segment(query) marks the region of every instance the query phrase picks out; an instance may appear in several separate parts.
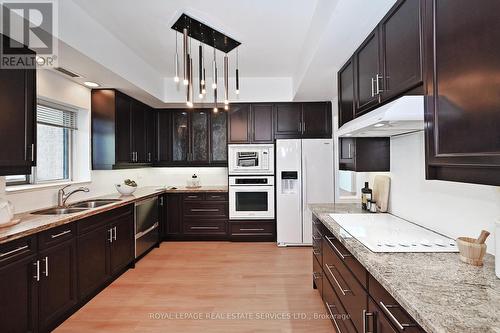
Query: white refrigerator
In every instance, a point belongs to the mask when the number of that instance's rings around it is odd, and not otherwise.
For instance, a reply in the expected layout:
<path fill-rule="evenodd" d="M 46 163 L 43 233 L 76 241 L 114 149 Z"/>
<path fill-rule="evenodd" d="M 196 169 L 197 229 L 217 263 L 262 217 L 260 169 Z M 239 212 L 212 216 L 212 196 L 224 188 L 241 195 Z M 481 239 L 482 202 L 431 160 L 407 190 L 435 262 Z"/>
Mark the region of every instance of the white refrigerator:
<path fill-rule="evenodd" d="M 276 198 L 277 238 L 278 246 L 296 246 L 312 244 L 312 213 L 308 207 L 309 203 L 334 203 L 334 147 L 332 139 L 295 139 L 293 140 L 277 140 L 276 145 Z"/>

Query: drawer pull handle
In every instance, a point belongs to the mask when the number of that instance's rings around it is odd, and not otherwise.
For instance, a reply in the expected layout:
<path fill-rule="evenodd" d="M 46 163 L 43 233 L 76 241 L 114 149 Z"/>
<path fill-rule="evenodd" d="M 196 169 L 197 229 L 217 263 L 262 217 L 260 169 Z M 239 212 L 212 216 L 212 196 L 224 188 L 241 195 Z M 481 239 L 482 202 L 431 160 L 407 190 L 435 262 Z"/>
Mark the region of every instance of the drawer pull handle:
<path fill-rule="evenodd" d="M 371 312 L 367 312 L 367 310 L 363 310 L 363 333 L 374 333 L 374 331 L 369 332 L 368 329 L 368 319 L 366 318 L 370 317 L 374 318 L 376 314 Z"/>
<path fill-rule="evenodd" d="M 341 260 L 345 260 L 346 257 L 351 257 L 351 255 L 349 254 L 342 254 L 338 249 L 333 243 L 330 237 L 325 237 L 330 244 L 338 255 L 343 259 Z"/>
<path fill-rule="evenodd" d="M 0 253 L 0 258 L 14 254 L 22 251 L 23 250 L 27 249 L 28 247 L 28 245 L 26 245 L 18 248 L 5 253 Z"/>
<path fill-rule="evenodd" d="M 319 250 L 313 249 L 313 254 L 317 256 L 320 256 L 321 255 L 321 251 Z"/>
<path fill-rule="evenodd" d="M 312 237 L 314 241 L 320 241 L 321 239 L 322 238 L 314 235 Z"/>
<path fill-rule="evenodd" d="M 321 278 L 321 273 L 315 272 L 313 272 L 313 279 L 316 280 Z"/>
<path fill-rule="evenodd" d="M 70 233 L 71 233 L 71 230 L 68 230 L 64 231 L 60 233 L 53 235 L 51 235 L 51 239 L 54 239 Z"/>
<path fill-rule="evenodd" d="M 335 326 L 338 333 L 342 333 L 342 332 L 332 311 L 332 307 L 336 307 L 333 305 L 328 304 L 328 302 L 325 302 L 327 308 L 333 322 Z"/>
<path fill-rule="evenodd" d="M 240 228 L 240 231 L 263 231 L 266 229 L 262 228 Z"/>
<path fill-rule="evenodd" d="M 404 330 L 405 328 L 415 326 L 414 324 L 405 324 L 407 323 L 401 324 L 389 309 L 394 308 L 399 308 L 399 306 L 397 305 L 385 305 L 381 300 L 379 303 L 383 311 L 389 318 L 393 324 L 397 326 L 400 330 Z"/>
<path fill-rule="evenodd" d="M 192 212 L 219 212 L 219 209 L 191 209 Z"/>
<path fill-rule="evenodd" d="M 217 230 L 220 228 L 218 227 L 190 227 L 191 230 Z"/>
<path fill-rule="evenodd" d="M 199 198 L 199 196 L 193 195 L 188 195 L 190 196 L 186 196 L 190 199 L 195 199 Z"/>
<path fill-rule="evenodd" d="M 339 282 L 333 273 L 331 269 L 332 268 L 334 268 L 334 266 L 330 266 L 326 264 L 325 265 L 325 266 L 332 277 L 334 281 L 340 290 L 344 297 L 347 293 L 351 293 L 352 292 L 350 289 L 346 289 L 342 288 Z"/>

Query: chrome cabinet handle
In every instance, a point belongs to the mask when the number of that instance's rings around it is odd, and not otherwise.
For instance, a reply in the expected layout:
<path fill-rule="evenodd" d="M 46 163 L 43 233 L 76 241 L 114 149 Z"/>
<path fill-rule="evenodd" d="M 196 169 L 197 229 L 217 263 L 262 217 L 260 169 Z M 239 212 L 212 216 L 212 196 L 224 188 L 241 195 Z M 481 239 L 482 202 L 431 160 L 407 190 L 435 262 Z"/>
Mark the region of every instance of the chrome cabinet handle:
<path fill-rule="evenodd" d="M 335 326 L 338 333 L 342 333 L 342 332 L 338 324 L 334 314 L 333 313 L 331 309 L 331 308 L 336 306 L 328 304 L 328 302 L 325 302 L 327 308 L 332 320 L 333 320 Z"/>
<path fill-rule="evenodd" d="M 152 160 L 152 155 L 150 151 L 148 154 L 148 162 L 151 162 Z"/>
<path fill-rule="evenodd" d="M 375 95 L 375 91 L 374 93 L 375 87 L 375 85 L 374 78 L 371 78 L 371 97 L 374 97 Z"/>
<path fill-rule="evenodd" d="M 41 260 L 44 262 L 45 266 L 45 271 L 44 273 L 47 278 L 49 275 L 49 261 L 48 257 L 45 257 L 45 258 Z"/>
<path fill-rule="evenodd" d="M 364 309 L 363 312 L 363 333 L 374 333 L 372 332 L 368 332 L 368 321 L 367 317 L 371 317 L 373 318 L 375 317 L 375 313 L 370 312 L 366 312 L 368 311 Z"/>
<path fill-rule="evenodd" d="M 220 210 L 218 209 L 196 209 L 194 208 L 190 210 L 193 212 L 217 212 Z"/>
<path fill-rule="evenodd" d="M 344 297 L 347 293 L 351 293 L 352 292 L 350 289 L 346 289 L 342 288 L 339 282 L 333 273 L 331 269 L 331 267 L 335 267 L 334 266 L 330 266 L 326 264 L 325 265 L 325 266 L 330 274 L 334 280 L 334 281 L 340 290 Z"/>
<path fill-rule="evenodd" d="M 377 95 L 384 91 L 381 89 L 380 88 L 380 79 L 384 78 L 381 75 L 377 74 L 376 77 L 376 95 Z"/>
<path fill-rule="evenodd" d="M 342 254 L 338 249 L 333 243 L 329 237 L 325 237 L 330 244 L 338 255 L 343 259 L 341 260 L 345 260 L 346 257 L 351 257 L 351 255 L 349 254 Z"/>
<path fill-rule="evenodd" d="M 314 235 L 312 237 L 314 241 L 320 241 L 321 239 L 322 238 Z"/>
<path fill-rule="evenodd" d="M 313 249 L 313 254 L 319 256 L 321 255 L 321 251 L 319 250 Z"/>
<path fill-rule="evenodd" d="M 114 239 L 116 242 L 117 238 L 117 228 L 116 225 L 113 229 L 114 233 Z"/>
<path fill-rule="evenodd" d="M 218 227 L 190 227 L 190 229 L 195 230 L 217 230 L 220 228 Z"/>
<path fill-rule="evenodd" d="M 313 272 L 313 279 L 316 280 L 321 278 L 321 273 L 315 272 Z"/>
<path fill-rule="evenodd" d="M 4 253 L 0 253 L 0 258 L 8 256 L 22 251 L 28 248 L 28 245 L 24 245 L 26 246 L 19 247 L 15 249 Z"/>
<path fill-rule="evenodd" d="M 113 242 L 113 232 L 111 227 L 108 231 L 109 235 L 108 241 L 111 243 Z"/>
<path fill-rule="evenodd" d="M 264 231 L 264 228 L 240 228 L 240 231 Z"/>
<path fill-rule="evenodd" d="M 352 159 L 352 145 L 350 142 L 348 145 L 348 158 L 351 159 Z"/>
<path fill-rule="evenodd" d="M 399 308 L 399 306 L 397 305 L 386 305 L 381 301 L 380 300 L 379 304 L 383 311 L 389 318 L 393 324 L 397 326 L 400 330 L 404 330 L 405 328 L 415 326 L 414 324 L 407 324 L 405 323 L 401 324 L 389 309 L 392 308 Z"/>
<path fill-rule="evenodd" d="M 31 144 L 31 161 L 34 162 L 35 162 L 35 144 Z"/>
<path fill-rule="evenodd" d="M 199 197 L 195 195 L 188 195 L 190 196 L 186 196 L 190 199 L 196 199 Z"/>
<path fill-rule="evenodd" d="M 65 231 L 64 231 L 60 233 L 52 235 L 51 234 L 51 239 L 54 239 L 60 237 L 69 233 L 71 233 L 71 230 L 67 230 Z"/>
<path fill-rule="evenodd" d="M 37 282 L 40 281 L 40 262 L 38 259 L 34 264 L 34 265 L 36 268 L 36 273 L 33 277 Z"/>

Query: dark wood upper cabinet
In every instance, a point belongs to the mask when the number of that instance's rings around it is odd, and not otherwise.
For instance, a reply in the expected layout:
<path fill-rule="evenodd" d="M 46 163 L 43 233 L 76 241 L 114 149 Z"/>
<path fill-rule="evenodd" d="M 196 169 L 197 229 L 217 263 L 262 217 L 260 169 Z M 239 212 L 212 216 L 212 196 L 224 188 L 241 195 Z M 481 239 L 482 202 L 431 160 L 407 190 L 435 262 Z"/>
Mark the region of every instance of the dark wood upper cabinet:
<path fill-rule="evenodd" d="M 145 116 L 145 120 L 146 142 L 146 163 L 152 163 L 158 159 L 156 149 L 156 138 L 157 134 L 156 117 L 156 112 L 152 108 L 146 107 Z"/>
<path fill-rule="evenodd" d="M 227 122 L 228 112 L 219 112 L 217 113 L 212 113 L 210 119 L 211 126 L 210 133 L 210 146 L 211 144 L 210 153 L 210 164 L 219 164 L 227 165 Z"/>
<path fill-rule="evenodd" d="M 302 107 L 300 103 L 280 103 L 275 105 L 275 138 L 294 138 L 302 136 Z"/>
<path fill-rule="evenodd" d="M 189 158 L 189 116 L 187 110 L 176 110 L 172 112 L 172 160 L 174 163 L 177 162 L 186 163 Z"/>
<path fill-rule="evenodd" d="M 384 18 L 380 24 L 381 44 L 381 59 L 383 74 L 383 83 L 381 95 L 382 100 L 388 100 L 400 95 L 422 84 L 423 80 L 423 68 L 422 64 L 423 58 L 423 28 L 423 12 L 422 1 L 418 0 L 400 0 Z"/>
<path fill-rule="evenodd" d="M 172 117 L 171 118 L 172 112 L 169 110 L 156 110 L 156 121 L 155 125 L 156 129 L 156 163 L 169 163 L 171 160 L 172 142 L 172 138 L 171 133 L 174 127 L 171 125 Z"/>
<path fill-rule="evenodd" d="M 390 138 L 376 137 L 365 137 L 361 138 L 339 138 L 339 170 L 362 172 L 381 172 L 390 171 Z"/>
<path fill-rule="evenodd" d="M 332 134 L 332 112 L 331 103 L 327 102 L 311 102 L 309 103 L 302 103 L 303 120 L 302 131 L 302 138 L 331 138 Z"/>
<path fill-rule="evenodd" d="M 228 118 L 228 143 L 249 143 L 251 140 L 250 136 L 251 132 L 251 128 L 250 126 L 251 122 L 250 113 L 250 104 L 232 104 L 229 111 Z"/>
<path fill-rule="evenodd" d="M 274 130 L 273 115 L 273 104 L 251 104 L 251 132 L 250 136 L 253 143 L 273 143 L 274 139 L 273 130 Z"/>
<path fill-rule="evenodd" d="M 154 128 L 148 120 L 154 117 L 146 113 L 152 112 L 148 106 L 114 89 L 94 89 L 91 94 L 92 144 L 92 165 L 94 170 L 105 170 L 148 166 L 152 162 L 154 149 L 153 140 L 148 132 L 150 128 Z"/>
<path fill-rule="evenodd" d="M 31 167 L 35 165 L 36 157 L 36 150 L 35 146 L 36 134 L 36 69 L 0 69 L 0 103 L 2 110 L 0 113 L 0 144 L 0 176 L 4 175 L 31 174 Z M 26 48 L 20 50 L 16 48 L 15 54 L 24 53 L 34 57 L 35 54 L 30 50 Z M 8 45 L 9 39 L 0 34 L 4 46 Z"/>
<path fill-rule="evenodd" d="M 209 124 L 210 110 L 196 110 L 190 113 L 190 157 L 189 159 L 191 162 L 203 164 L 208 164 L 209 160 L 209 130 L 210 132 Z"/>
<path fill-rule="evenodd" d="M 351 58 L 343 67 L 339 72 L 338 77 L 339 118 L 339 127 L 348 122 L 354 119 L 354 66 L 353 61 Z"/>
<path fill-rule="evenodd" d="M 378 91 L 380 91 L 382 82 L 382 74 L 379 61 L 380 57 L 379 52 L 379 32 L 377 27 L 367 38 L 359 48 L 354 55 L 355 61 L 355 73 L 356 77 L 355 84 L 356 100 L 355 115 L 358 116 L 364 113 L 369 109 L 379 103 L 379 96 Z"/>
<path fill-rule="evenodd" d="M 427 179 L 436 179 L 500 186 L 500 81 L 497 74 L 500 70 L 500 47 L 497 42 L 500 38 L 500 21 L 497 16 L 500 11 L 500 2 L 495 0 L 485 0 L 478 2 L 463 0 L 426 0 L 426 17 L 434 17 L 434 25 L 430 19 L 426 24 L 426 48 L 428 49 L 426 63 L 427 88 L 428 96 L 426 102 L 426 151 Z"/>

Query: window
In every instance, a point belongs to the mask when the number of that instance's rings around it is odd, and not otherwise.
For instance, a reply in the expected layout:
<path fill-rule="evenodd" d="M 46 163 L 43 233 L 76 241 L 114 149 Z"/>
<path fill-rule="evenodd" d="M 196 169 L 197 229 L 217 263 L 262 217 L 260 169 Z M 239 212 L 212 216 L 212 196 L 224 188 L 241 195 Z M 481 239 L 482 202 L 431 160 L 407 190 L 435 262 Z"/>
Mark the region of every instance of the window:
<path fill-rule="evenodd" d="M 73 148 L 73 136 L 74 132 L 77 128 L 76 123 L 76 111 L 63 106 L 48 102 L 39 100 L 37 107 L 37 160 L 36 166 L 32 171 L 32 175 L 6 176 L 7 185 L 16 185 L 30 183 L 34 184 L 51 182 L 70 181 L 72 177 L 72 171 L 71 167 Z"/>

